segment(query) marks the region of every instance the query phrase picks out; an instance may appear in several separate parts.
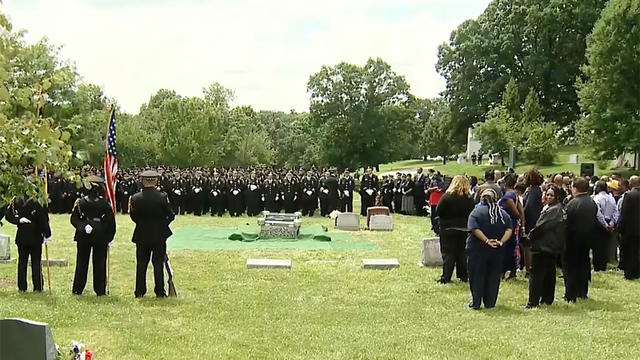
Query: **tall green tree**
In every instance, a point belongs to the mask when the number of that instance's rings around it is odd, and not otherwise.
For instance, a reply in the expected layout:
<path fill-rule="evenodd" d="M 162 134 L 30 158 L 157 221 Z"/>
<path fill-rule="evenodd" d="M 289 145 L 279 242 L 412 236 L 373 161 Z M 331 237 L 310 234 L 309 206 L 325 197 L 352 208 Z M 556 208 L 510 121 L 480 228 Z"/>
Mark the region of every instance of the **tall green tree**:
<path fill-rule="evenodd" d="M 602 14 L 588 40 L 587 58 L 588 62 L 583 69 L 588 79 L 579 84 L 580 105 L 584 115 L 580 122 L 580 137 L 583 143 L 604 159 L 608 159 L 626 152 L 640 152 L 640 66 L 640 3 L 635 0 L 611 0 Z"/>
<path fill-rule="evenodd" d="M 442 156 L 442 160 L 445 165 L 448 157 L 461 149 L 455 142 L 454 119 L 447 102 L 443 99 L 436 99 L 431 102 L 431 110 L 422 132 L 421 147 L 424 154 L 432 156 Z"/>
<path fill-rule="evenodd" d="M 366 165 L 375 165 L 392 160 L 398 142 L 403 140 L 393 136 L 395 128 L 404 126 L 407 120 L 416 115 L 404 111 L 410 98 L 409 86 L 403 76 L 397 75 L 386 62 L 379 58 L 369 59 L 363 67 L 343 62 L 333 67 L 323 66 L 319 72 L 311 75 L 307 87 L 310 94 L 310 115 L 321 136 L 319 143 L 325 163 L 341 167 L 358 167 Z"/>
<path fill-rule="evenodd" d="M 46 200 L 43 190 L 43 182 L 35 176 L 35 169 L 49 168 L 49 170 L 66 171 L 72 152 L 68 142 L 71 134 L 63 129 L 50 112 L 41 111 L 37 109 L 49 109 L 60 104 L 63 98 L 62 94 L 70 89 L 75 78 L 75 71 L 69 65 L 58 58 L 58 53 L 44 41 L 33 44 L 29 44 L 24 41 L 22 32 L 14 32 L 10 23 L 4 15 L 0 12 L 0 202 L 7 202 L 15 195 L 35 197 L 43 204 Z"/>
<path fill-rule="evenodd" d="M 464 130 L 473 123 L 484 121 L 490 109 L 499 104 L 503 93 L 511 78 L 518 84 L 520 94 L 532 88 L 538 91 L 545 121 L 553 122 L 562 127 L 573 125 L 580 115 L 574 83 L 582 76 L 580 68 L 585 62 L 586 39 L 607 0 L 493 0 L 478 19 L 466 21 L 453 31 L 449 42 L 440 46 L 437 69 L 447 82 L 445 97 L 450 101 L 453 113 L 460 117 L 460 141 L 464 141 Z"/>

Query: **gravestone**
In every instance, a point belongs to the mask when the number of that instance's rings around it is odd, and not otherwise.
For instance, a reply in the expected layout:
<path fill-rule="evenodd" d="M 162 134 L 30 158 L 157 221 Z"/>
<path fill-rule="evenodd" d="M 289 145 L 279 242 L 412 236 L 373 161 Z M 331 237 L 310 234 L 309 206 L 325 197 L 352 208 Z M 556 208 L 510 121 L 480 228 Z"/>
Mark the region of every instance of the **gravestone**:
<path fill-rule="evenodd" d="M 362 268 L 367 269 L 386 270 L 400 267 L 399 261 L 396 259 L 362 259 Z"/>
<path fill-rule="evenodd" d="M 370 220 L 370 224 L 369 228 L 373 231 L 393 231 L 393 221 L 391 216 L 387 215 L 373 215 Z"/>
<path fill-rule="evenodd" d="M 0 260 L 10 260 L 11 258 L 10 243 L 10 238 L 8 235 L 0 234 Z"/>
<path fill-rule="evenodd" d="M 335 227 L 340 230 L 355 231 L 360 231 L 359 218 L 360 220 L 359 214 L 351 213 L 341 213 L 337 215 L 335 222 Z"/>
<path fill-rule="evenodd" d="M 577 154 L 571 154 L 570 156 L 569 154 L 569 159 L 568 163 L 573 164 L 578 164 L 579 162 L 579 155 Z"/>
<path fill-rule="evenodd" d="M 292 265 L 291 260 L 285 260 L 263 259 L 247 259 L 246 264 L 246 268 L 249 269 L 267 268 L 276 269 L 290 269 Z"/>
<path fill-rule="evenodd" d="M 0 322 L 0 359 L 15 360 L 52 360 L 56 359 L 57 353 L 56 347 L 48 324 L 22 319 L 2 319 Z"/>
<path fill-rule="evenodd" d="M 368 207 L 367 210 L 367 229 L 369 229 L 370 225 L 370 220 L 371 216 L 376 215 L 390 215 L 390 211 L 388 207 L 382 206 L 375 206 L 373 207 Z"/>
<path fill-rule="evenodd" d="M 427 238 L 422 240 L 422 264 L 425 266 L 442 266 L 443 262 L 440 247 L 439 237 L 434 237 L 432 238 Z"/>
<path fill-rule="evenodd" d="M 259 236 L 262 238 L 297 238 L 299 234 L 299 230 L 301 225 L 301 219 L 302 214 L 298 212 L 291 214 L 271 213 L 267 211 L 263 211 L 263 218 L 258 218 L 258 224 L 260 227 L 260 232 Z"/>

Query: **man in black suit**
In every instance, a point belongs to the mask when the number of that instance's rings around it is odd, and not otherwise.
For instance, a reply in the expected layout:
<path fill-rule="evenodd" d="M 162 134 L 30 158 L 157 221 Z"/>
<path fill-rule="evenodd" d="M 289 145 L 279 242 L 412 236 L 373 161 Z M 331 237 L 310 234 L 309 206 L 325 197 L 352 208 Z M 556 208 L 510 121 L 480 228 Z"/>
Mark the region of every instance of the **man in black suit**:
<path fill-rule="evenodd" d="M 599 226 L 597 218 L 598 207 L 589 194 L 589 181 L 583 177 L 578 177 L 573 181 L 572 190 L 573 198 L 567 203 L 566 210 L 566 248 L 563 260 L 563 269 L 565 284 L 565 300 L 569 302 L 575 302 L 577 298 L 587 298 L 591 267 L 589 256 L 589 251 L 592 237 L 598 234 Z"/>
<path fill-rule="evenodd" d="M 43 287 L 43 282 L 41 266 L 42 244 L 51 240 L 51 232 L 47 209 L 40 204 L 34 199 L 14 198 L 9 207 L 6 216 L 7 220 L 17 226 L 16 243 L 18 250 L 18 289 L 23 292 L 27 290 L 27 268 L 29 257 L 31 258 L 32 281 L 34 291 L 42 291 Z"/>
<path fill-rule="evenodd" d="M 373 174 L 373 169 L 367 166 L 365 175 L 364 175 L 360 184 L 361 206 L 361 216 L 367 216 L 367 208 L 375 205 L 375 199 L 378 192 L 379 186 L 378 180 L 377 176 Z"/>
<path fill-rule="evenodd" d="M 175 218 L 166 194 L 156 189 L 159 174 L 152 170 L 146 170 L 141 175 L 143 190 L 130 198 L 130 216 L 136 225 L 132 240 L 136 245 L 136 262 L 137 266 L 135 295 L 138 299 L 146 294 L 146 273 L 149 261 L 153 263 L 155 284 L 154 291 L 157 297 L 166 297 L 164 286 L 164 265 L 166 254 L 166 239 L 173 234 L 168 226 Z"/>
<path fill-rule="evenodd" d="M 629 185 L 632 190 L 624 195 L 618 226 L 618 230 L 621 236 L 621 254 L 624 254 L 624 274 L 625 278 L 631 280 L 640 278 L 640 177 L 636 176 L 632 176 L 629 180 Z"/>
<path fill-rule="evenodd" d="M 427 214 L 425 208 L 426 203 L 425 202 L 426 197 L 425 190 L 428 184 L 428 178 L 423 172 L 423 168 L 418 168 L 414 184 L 413 197 L 414 195 L 414 203 L 416 210 L 417 216 L 426 216 Z"/>

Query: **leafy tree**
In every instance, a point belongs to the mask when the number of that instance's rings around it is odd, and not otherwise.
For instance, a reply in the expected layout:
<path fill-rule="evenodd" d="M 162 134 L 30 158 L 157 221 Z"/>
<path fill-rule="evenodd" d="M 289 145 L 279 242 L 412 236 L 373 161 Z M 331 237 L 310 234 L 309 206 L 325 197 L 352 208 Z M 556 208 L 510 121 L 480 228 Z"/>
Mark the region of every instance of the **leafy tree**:
<path fill-rule="evenodd" d="M 450 102 L 454 113 L 459 119 L 460 142 L 464 141 L 464 130 L 471 124 L 485 120 L 491 108 L 499 104 L 506 86 L 512 80 L 518 84 L 520 92 L 532 88 L 538 92 L 543 111 L 544 121 L 553 122 L 563 127 L 574 123 L 579 118 L 575 81 L 582 76 L 580 69 L 585 60 L 586 39 L 607 0 L 493 0 L 478 19 L 466 21 L 453 31 L 449 42 L 440 46 L 437 69 L 447 82 L 445 96 Z M 507 109 L 512 113 L 514 108 L 509 105 Z"/>
<path fill-rule="evenodd" d="M 318 73 L 311 75 L 307 86 L 311 96 L 310 105 L 310 112 L 313 123 L 321 135 L 319 144 L 324 162 L 341 167 L 352 166 L 374 165 L 388 161 L 395 151 L 395 147 L 401 140 L 390 135 L 398 133 L 391 130 L 397 127 L 402 127 L 411 116 L 410 112 L 402 112 L 411 96 L 408 91 L 409 87 L 403 76 L 397 75 L 385 61 L 378 59 L 371 59 L 362 67 L 344 62 L 332 67 L 323 66 Z"/>
<path fill-rule="evenodd" d="M 23 32 L 12 32 L 12 26 L 4 15 L 0 13 L 0 202 L 7 202 L 15 195 L 37 197 L 43 204 L 46 200 L 43 190 L 43 183 L 35 175 L 35 169 L 44 169 L 66 171 L 72 150 L 67 143 L 71 134 L 63 130 L 47 112 L 41 118 L 39 108 L 47 109 L 50 104 L 56 105 L 62 93 L 69 89 L 69 85 L 75 73 L 57 58 L 57 52 L 43 41 L 30 45 L 23 41 Z"/>
<path fill-rule="evenodd" d="M 580 105 L 584 115 L 580 122 L 579 131 L 580 138 L 585 145 L 591 148 L 604 159 L 619 155 L 625 152 L 640 152 L 640 66 L 640 13 L 640 2 L 633 0 L 611 0 L 602 14 L 588 40 L 587 58 L 589 62 L 583 68 L 587 80 L 579 84 Z"/>
<path fill-rule="evenodd" d="M 499 105 L 490 110 L 486 121 L 474 124 L 474 132 L 475 136 L 481 143 L 481 151 L 486 154 L 491 153 L 499 153 L 503 164 L 505 156 L 509 151 L 512 144 L 508 141 L 510 132 L 512 131 L 514 122 L 507 108 L 503 105 Z"/>
<path fill-rule="evenodd" d="M 431 112 L 422 132 L 422 141 L 421 145 L 424 154 L 434 156 L 442 156 L 443 164 L 446 164 L 447 158 L 459 150 L 453 139 L 455 137 L 453 116 L 446 101 L 442 99 L 437 99 L 431 102 Z"/>

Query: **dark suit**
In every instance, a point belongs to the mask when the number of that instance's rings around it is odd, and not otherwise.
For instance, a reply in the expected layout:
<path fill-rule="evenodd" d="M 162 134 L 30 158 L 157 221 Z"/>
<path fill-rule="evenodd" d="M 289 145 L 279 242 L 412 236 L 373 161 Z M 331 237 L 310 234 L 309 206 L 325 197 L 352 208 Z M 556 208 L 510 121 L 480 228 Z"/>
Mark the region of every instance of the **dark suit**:
<path fill-rule="evenodd" d="M 50 237 L 51 233 L 47 209 L 32 199 L 25 200 L 21 198 L 16 198 L 10 205 L 6 216 L 8 221 L 17 226 L 16 243 L 18 250 L 18 289 L 22 291 L 27 291 L 27 282 L 26 278 L 28 261 L 30 256 L 31 260 L 32 279 L 34 291 L 42 291 L 43 283 L 41 266 L 42 244 L 44 239 Z M 22 224 L 19 220 L 23 217 L 31 221 L 27 224 Z"/>
<path fill-rule="evenodd" d="M 116 230 L 114 215 L 108 202 L 103 197 L 97 197 L 87 196 L 78 200 L 72 212 L 70 221 L 76 230 L 74 240 L 77 246 L 77 251 L 76 266 L 72 290 L 73 294 L 81 295 L 84 290 L 86 283 L 90 255 L 93 250 L 93 287 L 97 296 L 106 295 L 106 273 L 107 251 L 108 244 L 113 240 Z M 88 224 L 92 227 L 91 233 L 87 234 L 85 229 Z"/>
<path fill-rule="evenodd" d="M 624 276 L 628 279 L 635 279 L 640 278 L 640 188 L 635 188 L 624 196 L 622 207 L 618 224 L 618 230 L 621 236 L 621 253 L 624 257 Z"/>
<path fill-rule="evenodd" d="M 589 256 L 590 245 L 594 236 L 597 236 L 599 229 L 599 225 L 597 221 L 597 213 L 598 209 L 596 204 L 588 194 L 582 194 L 573 198 L 566 206 L 566 249 L 563 260 L 563 269 L 565 284 L 565 299 L 568 301 L 576 301 L 576 297 L 586 298 L 588 293 L 588 285 L 591 268 Z"/>
<path fill-rule="evenodd" d="M 416 175 L 414 186 L 413 194 L 414 198 L 414 203 L 416 210 L 417 216 L 426 216 L 426 210 L 424 209 L 426 197 L 425 190 L 426 185 L 428 180 L 427 176 L 422 173 Z"/>
<path fill-rule="evenodd" d="M 175 217 L 165 193 L 159 192 L 155 188 L 147 187 L 141 192 L 131 196 L 130 215 L 136 226 L 131 240 L 136 244 L 136 259 L 137 265 L 135 297 L 143 297 L 146 292 L 146 273 L 149 261 L 153 263 L 155 286 L 154 291 L 157 297 L 167 296 L 164 289 L 164 263 L 166 255 L 166 239 L 172 235 L 169 225 Z"/>

